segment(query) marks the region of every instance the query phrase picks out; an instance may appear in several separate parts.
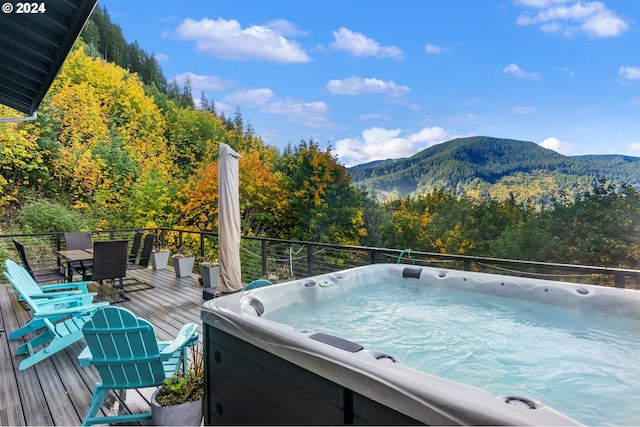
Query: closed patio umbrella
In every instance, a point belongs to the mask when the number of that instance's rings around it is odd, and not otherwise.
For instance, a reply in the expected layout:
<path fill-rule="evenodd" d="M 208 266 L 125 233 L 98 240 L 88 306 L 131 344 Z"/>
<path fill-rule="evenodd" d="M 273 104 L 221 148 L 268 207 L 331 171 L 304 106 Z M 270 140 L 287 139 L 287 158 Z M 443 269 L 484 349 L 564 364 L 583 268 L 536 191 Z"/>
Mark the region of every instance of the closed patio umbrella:
<path fill-rule="evenodd" d="M 240 255 L 240 239 L 241 235 L 239 199 L 239 182 L 238 159 L 242 157 L 226 144 L 221 142 L 219 152 L 218 191 L 218 225 L 220 276 L 217 289 L 217 293 L 228 293 L 242 290 Z"/>

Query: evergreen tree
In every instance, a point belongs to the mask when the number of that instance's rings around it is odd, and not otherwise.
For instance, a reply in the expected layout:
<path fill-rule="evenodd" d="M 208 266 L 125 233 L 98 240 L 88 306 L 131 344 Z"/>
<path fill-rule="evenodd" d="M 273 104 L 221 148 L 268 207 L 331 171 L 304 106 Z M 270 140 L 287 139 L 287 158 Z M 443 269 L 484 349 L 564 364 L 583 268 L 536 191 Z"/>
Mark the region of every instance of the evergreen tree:
<path fill-rule="evenodd" d="M 182 92 L 180 94 L 178 99 L 179 99 L 178 103 L 180 107 L 184 108 L 188 108 L 195 109 L 195 104 L 193 100 L 191 78 L 187 75 L 183 84 Z"/>
<path fill-rule="evenodd" d="M 136 41 L 132 43 L 127 43 L 120 27 L 112 22 L 106 7 L 96 7 L 81 34 L 83 41 L 89 46 L 88 53 L 95 52 L 102 58 L 132 72 L 137 74 L 144 84 L 155 84 L 159 90 L 166 93 L 167 87 L 166 80 L 156 59 L 143 50 Z"/>

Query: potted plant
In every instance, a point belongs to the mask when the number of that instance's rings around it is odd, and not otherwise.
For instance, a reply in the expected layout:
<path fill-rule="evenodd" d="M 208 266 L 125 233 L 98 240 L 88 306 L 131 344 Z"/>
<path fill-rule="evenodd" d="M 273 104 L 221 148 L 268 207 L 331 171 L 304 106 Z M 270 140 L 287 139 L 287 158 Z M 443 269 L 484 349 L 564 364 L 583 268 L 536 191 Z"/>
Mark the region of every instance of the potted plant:
<path fill-rule="evenodd" d="M 153 393 L 151 399 L 152 425 L 181 425 L 200 426 L 203 414 L 204 380 L 204 367 L 203 352 L 199 344 L 190 348 L 191 356 L 188 365 L 186 375 L 180 370 L 170 377 L 164 380 L 162 385 Z"/>
<path fill-rule="evenodd" d="M 178 250 L 176 254 L 172 255 L 172 259 L 176 277 L 187 277 L 191 276 L 195 262 L 195 256 L 188 255 L 187 251 L 185 246 L 181 246 Z"/>
<path fill-rule="evenodd" d="M 199 270 L 201 278 L 202 284 L 205 288 L 217 287 L 219 275 L 219 265 L 217 261 L 212 261 L 207 255 L 201 258 L 199 265 Z"/>
<path fill-rule="evenodd" d="M 166 269 L 170 253 L 168 249 L 161 243 L 157 235 L 153 244 L 153 248 L 151 256 L 151 262 L 153 270 L 161 270 Z"/>

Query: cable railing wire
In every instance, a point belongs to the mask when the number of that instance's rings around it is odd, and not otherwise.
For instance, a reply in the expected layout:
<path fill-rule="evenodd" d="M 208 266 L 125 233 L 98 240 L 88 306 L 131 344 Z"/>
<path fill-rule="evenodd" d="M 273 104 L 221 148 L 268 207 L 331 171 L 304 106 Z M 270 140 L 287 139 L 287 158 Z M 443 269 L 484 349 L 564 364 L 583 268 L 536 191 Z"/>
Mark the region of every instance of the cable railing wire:
<path fill-rule="evenodd" d="M 313 242 L 243 236 L 241 240 L 242 280 L 247 283 L 258 278 L 276 279 L 280 281 L 326 273 L 374 263 L 403 263 L 480 272 L 494 272 L 542 278 L 554 278 L 608 286 L 640 288 L 640 270 L 549 263 L 413 251 L 414 250 L 341 245 Z M 178 245 L 191 244 L 191 252 L 197 252 L 202 256 L 217 253 L 218 235 L 212 232 L 162 228 L 148 229 L 126 229 L 93 231 L 94 240 L 121 239 L 131 239 L 136 231 L 158 234 L 160 242 L 173 251 Z M 64 247 L 64 241 L 61 233 L 28 233 L 0 235 L 0 262 L 7 258 L 16 258 L 15 249 L 11 241 L 12 237 L 24 240 L 34 257 L 34 261 L 54 261 L 56 251 Z M 407 258 L 403 253 L 410 253 Z M 194 270 L 198 270 L 196 262 Z"/>

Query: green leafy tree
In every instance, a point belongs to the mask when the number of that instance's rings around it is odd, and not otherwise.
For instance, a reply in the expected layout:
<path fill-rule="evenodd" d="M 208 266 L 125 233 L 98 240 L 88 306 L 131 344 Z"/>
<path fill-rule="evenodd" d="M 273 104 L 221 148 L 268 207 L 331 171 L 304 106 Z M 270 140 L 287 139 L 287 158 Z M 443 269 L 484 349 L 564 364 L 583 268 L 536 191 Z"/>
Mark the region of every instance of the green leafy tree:
<path fill-rule="evenodd" d="M 288 210 L 281 232 L 290 234 L 290 238 L 342 244 L 358 244 L 361 236 L 365 234 L 362 208 L 358 194 L 343 166 L 339 164 L 329 149 L 321 151 L 317 143 L 312 140 L 308 142 L 303 141 L 297 146 L 286 151 L 281 158 L 277 169 L 284 177 L 284 191 L 288 196 Z"/>
<path fill-rule="evenodd" d="M 42 200 L 27 202 L 14 219 L 19 225 L 22 231 L 26 233 L 41 233 L 65 231 L 91 230 L 95 224 L 90 221 L 78 211 L 72 210 L 57 202 Z"/>
<path fill-rule="evenodd" d="M 439 189 L 413 198 L 408 196 L 400 201 L 387 202 L 387 209 L 390 213 L 390 220 L 383 225 L 383 240 L 387 246 L 398 248 L 409 248 L 422 251 L 470 255 L 488 256 L 490 251 L 490 243 L 501 235 L 505 228 L 515 223 L 520 217 L 519 208 L 510 201 L 503 202 L 478 200 L 467 197 L 458 197 L 450 190 Z"/>
<path fill-rule="evenodd" d="M 584 193 L 571 204 L 556 206 L 550 215 L 549 228 L 555 242 L 551 257 L 558 262 L 632 268 L 638 268 L 638 262 L 640 230 L 640 196 L 634 188 L 626 185 L 619 186 L 602 179 L 593 190 Z"/>
<path fill-rule="evenodd" d="M 384 243 L 382 228 L 389 220 L 388 216 L 382 206 L 378 203 L 370 193 L 361 190 L 360 194 L 361 200 L 361 204 L 363 208 L 363 226 L 367 233 L 361 237 L 360 244 L 364 246 L 377 247 L 383 247 Z"/>
<path fill-rule="evenodd" d="M 542 217 L 547 215 L 536 216 L 525 222 L 512 225 L 505 228 L 498 238 L 488 243 L 490 247 L 489 255 L 497 258 L 527 260 L 541 262 L 547 262 L 551 260 L 551 253 L 556 243 L 546 227 L 543 227 L 544 221 Z"/>
<path fill-rule="evenodd" d="M 180 108 L 172 104 L 165 111 L 167 122 L 172 124 L 166 128 L 166 137 L 174 155 L 173 159 L 179 170 L 179 176 L 185 178 L 192 174 L 197 168 L 217 160 L 219 142 L 227 140 L 226 131 L 220 119 L 203 110 L 197 110 L 190 108 Z"/>

